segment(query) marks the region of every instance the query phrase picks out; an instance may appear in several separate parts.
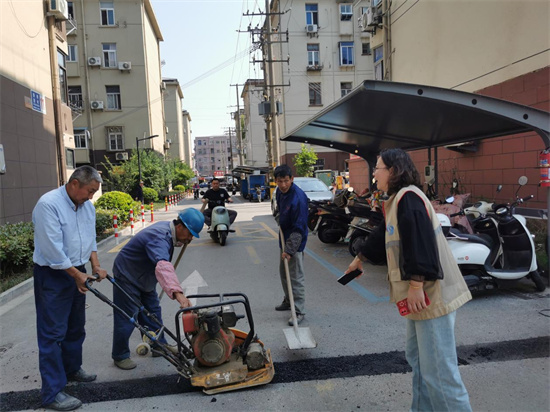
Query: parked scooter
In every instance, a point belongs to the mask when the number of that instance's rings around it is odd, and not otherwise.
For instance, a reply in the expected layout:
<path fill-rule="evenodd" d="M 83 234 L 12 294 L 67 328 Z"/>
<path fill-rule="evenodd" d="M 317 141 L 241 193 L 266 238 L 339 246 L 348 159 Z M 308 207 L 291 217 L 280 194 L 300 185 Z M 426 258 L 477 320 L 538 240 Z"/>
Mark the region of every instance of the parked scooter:
<path fill-rule="evenodd" d="M 363 197 L 356 196 L 348 201 L 348 209 L 353 218 L 349 226 L 348 232 L 345 237 L 344 241 L 348 243 L 348 250 L 354 258 L 358 253 L 362 244 L 368 237 L 376 227 L 384 218 L 380 208 L 380 204 L 382 192 L 369 193 L 369 194 Z"/>
<path fill-rule="evenodd" d="M 494 213 L 490 213 L 476 221 L 474 229 L 479 234 L 471 235 L 465 234 L 451 228 L 449 218 L 442 214 L 438 215 L 451 250 L 470 290 L 475 291 L 494 289 L 498 287 L 498 280 L 518 280 L 524 277 L 530 278 L 535 284 L 537 291 L 544 291 L 546 286 L 538 271 L 533 237 L 526 226 L 526 218 L 515 213 L 516 206 L 532 198 L 533 194 L 523 199 L 518 196 L 519 189 L 527 183 L 527 177 L 521 176 L 518 182 L 520 186 L 516 192 L 516 200 L 510 205 L 501 204 L 493 206 Z"/>
<path fill-rule="evenodd" d="M 353 191 L 352 187 L 350 192 L 348 189 L 343 191 L 334 198 L 334 203 L 329 203 L 322 205 L 318 205 L 317 212 L 319 218 L 315 227 L 312 233 L 317 235 L 320 241 L 324 243 L 336 243 L 345 236 L 348 230 L 348 226 L 352 219 L 351 217 L 345 208 L 349 197 Z"/>

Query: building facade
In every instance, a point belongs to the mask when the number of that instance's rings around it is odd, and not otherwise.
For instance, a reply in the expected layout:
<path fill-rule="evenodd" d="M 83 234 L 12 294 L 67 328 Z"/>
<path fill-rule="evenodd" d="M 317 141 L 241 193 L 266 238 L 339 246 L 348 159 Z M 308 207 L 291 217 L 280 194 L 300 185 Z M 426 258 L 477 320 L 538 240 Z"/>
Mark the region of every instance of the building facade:
<path fill-rule="evenodd" d="M 69 12 L 73 26 L 68 33 L 68 57 L 67 68 L 69 100 L 75 112 L 74 120 L 76 159 L 77 165 L 90 164 L 102 171 L 105 158 L 116 165 L 128 159 L 132 149 L 136 149 L 136 139 L 145 139 L 139 143 L 141 149 L 151 149 L 166 155 L 168 149 L 163 99 L 166 87 L 161 78 L 160 43 L 163 39 L 151 5 L 150 0 L 82 1 L 69 2 Z"/>
<path fill-rule="evenodd" d="M 46 3 L 42 0 L 31 0 L 23 2 L 0 2 L 0 47 L 1 51 L 0 68 L 0 224 L 30 221 L 33 208 L 41 195 L 67 182 L 75 167 L 75 156 L 71 110 L 68 105 L 67 86 L 67 47 L 65 22 L 68 17 L 68 4 L 62 0 Z"/>
<path fill-rule="evenodd" d="M 193 162 L 193 156 L 192 149 L 193 151 L 192 142 L 191 115 L 186 109 L 181 112 L 182 119 L 183 133 L 183 156 L 184 156 L 182 160 L 192 168 Z"/>
<path fill-rule="evenodd" d="M 282 102 L 282 113 L 276 116 L 273 128 L 273 134 L 277 139 L 291 131 L 329 105 L 344 96 L 364 81 L 374 77 L 374 64 L 371 49 L 371 34 L 362 30 L 358 21 L 369 6 L 369 1 L 348 1 L 322 0 L 314 1 L 293 1 L 292 9 L 285 14 L 273 14 L 271 18 L 271 35 L 273 81 L 269 82 L 270 71 L 266 70 L 266 78 L 274 94 L 274 100 Z M 349 154 L 318 146 L 313 146 L 319 159 L 316 169 L 346 170 Z M 292 165 L 293 156 L 300 151 L 300 144 L 280 141 L 278 150 L 280 162 Z M 284 12 L 284 2 L 272 1 L 272 12 Z"/>
<path fill-rule="evenodd" d="M 245 83 L 241 95 L 244 105 L 243 114 L 245 130 L 245 137 L 243 143 L 243 160 L 245 165 L 257 167 L 265 167 L 269 166 L 267 153 L 266 126 L 264 117 L 259 114 L 258 110 L 258 106 L 264 99 L 265 87 L 265 83 L 263 79 L 248 79 Z"/>
<path fill-rule="evenodd" d="M 194 158 L 195 162 L 194 168 L 199 176 L 218 176 L 228 174 L 236 166 L 238 161 L 235 134 L 226 135 L 199 137 L 195 138 Z"/>
<path fill-rule="evenodd" d="M 375 66 L 376 79 L 419 84 L 477 93 L 522 104 L 550 112 L 550 29 L 548 23 L 550 2 L 477 2 L 474 8 L 468 0 L 457 0 L 450 2 L 417 2 L 407 7 L 405 0 L 391 1 L 374 0 L 369 15 L 364 17 L 363 26 L 372 33 L 371 48 L 376 61 Z M 475 144 L 437 149 L 438 190 L 442 197 L 449 193 L 453 179 L 458 179 L 460 192 L 471 193 L 473 198 L 492 197 L 498 184 L 503 184 L 503 189 L 496 198 L 508 203 L 513 198 L 518 178 L 523 174 L 530 180 L 523 192 L 536 195 L 529 203 L 530 207 L 545 208 L 546 188 L 538 187 L 539 178 L 538 159 L 540 151 L 544 149 L 542 140 L 537 135 L 520 135 L 486 140 Z M 350 184 L 360 188 L 369 180 L 359 176 L 371 175 L 363 159 L 351 159 L 350 164 Z M 428 164 L 428 150 L 412 152 L 420 171 Z"/>
<path fill-rule="evenodd" d="M 170 79 L 164 78 L 163 80 L 165 89 L 163 93 L 164 110 L 166 123 L 165 133 L 167 137 L 165 146 L 167 158 L 184 161 L 185 157 L 185 148 L 183 123 L 184 119 L 182 115 L 182 104 L 183 94 L 177 79 Z"/>

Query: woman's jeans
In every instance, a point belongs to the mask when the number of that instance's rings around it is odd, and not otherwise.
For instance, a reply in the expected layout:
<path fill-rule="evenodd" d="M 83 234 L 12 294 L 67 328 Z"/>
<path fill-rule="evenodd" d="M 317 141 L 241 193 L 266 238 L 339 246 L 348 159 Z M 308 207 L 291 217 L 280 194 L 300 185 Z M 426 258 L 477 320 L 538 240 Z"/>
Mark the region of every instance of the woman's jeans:
<path fill-rule="evenodd" d="M 458 368 L 454 329 L 456 311 L 449 314 L 433 319 L 417 321 L 407 319 L 407 333 L 406 358 L 413 371 L 413 397 L 411 411 L 471 411 L 468 393 L 462 381 Z"/>

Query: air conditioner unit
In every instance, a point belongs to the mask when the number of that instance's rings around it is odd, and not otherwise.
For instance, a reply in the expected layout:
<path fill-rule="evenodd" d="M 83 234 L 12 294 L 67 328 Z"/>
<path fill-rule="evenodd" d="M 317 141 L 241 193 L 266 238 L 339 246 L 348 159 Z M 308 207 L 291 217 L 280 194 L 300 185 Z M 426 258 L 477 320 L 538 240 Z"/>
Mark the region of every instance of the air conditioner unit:
<path fill-rule="evenodd" d="M 127 152 L 119 152 L 115 154 L 115 155 L 116 160 L 123 161 L 121 160 L 127 161 L 129 156 Z"/>
<path fill-rule="evenodd" d="M 164 145 L 164 149 L 166 150 L 170 149 L 171 144 L 168 140 L 166 141 L 165 141 Z"/>
<path fill-rule="evenodd" d="M 170 144 L 172 143 L 172 140 L 170 139 L 166 139 L 166 142 Z"/>
<path fill-rule="evenodd" d="M 131 69 L 131 62 L 119 62 L 118 65 L 119 70 L 123 71 L 124 70 L 130 71 Z"/>
<path fill-rule="evenodd" d="M 101 66 L 101 57 L 92 57 L 88 58 L 88 65 L 91 66 Z"/>
<path fill-rule="evenodd" d="M 169 133 L 169 129 L 168 126 L 165 126 L 165 133 L 169 134 L 167 133 Z M 169 140 L 168 138 L 167 140 Z"/>
<path fill-rule="evenodd" d="M 104 108 L 104 102 L 102 101 L 92 101 L 91 104 L 91 109 L 94 110 L 103 110 Z"/>
<path fill-rule="evenodd" d="M 306 26 L 306 32 L 309 33 L 317 33 L 318 31 L 318 25 L 316 24 L 310 24 Z"/>
<path fill-rule="evenodd" d="M 166 84 L 165 82 L 161 82 L 161 87 L 160 85 L 161 90 L 166 90 Z"/>
<path fill-rule="evenodd" d="M 48 15 L 52 15 L 58 20 L 68 20 L 68 5 L 67 0 L 49 0 L 48 5 Z"/>

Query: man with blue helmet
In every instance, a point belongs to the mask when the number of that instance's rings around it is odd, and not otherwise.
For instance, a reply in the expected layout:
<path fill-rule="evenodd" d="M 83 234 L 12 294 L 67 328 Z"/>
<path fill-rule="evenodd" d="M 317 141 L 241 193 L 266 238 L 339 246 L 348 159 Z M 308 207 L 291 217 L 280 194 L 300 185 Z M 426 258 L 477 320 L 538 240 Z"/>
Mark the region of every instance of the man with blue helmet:
<path fill-rule="evenodd" d="M 184 245 L 192 241 L 193 237 L 198 238 L 204 224 L 204 215 L 196 209 L 189 208 L 179 213 L 178 218 L 171 222 L 162 221 L 142 230 L 125 245 L 119 253 L 113 265 L 113 274 L 116 281 L 135 301 L 141 302 L 146 309 L 157 317 L 162 322 L 160 302 L 156 290 L 157 281 L 168 296 L 179 303 L 182 308 L 191 306 L 190 302 L 184 295 L 171 261 L 175 247 Z M 116 366 L 125 370 L 133 369 L 138 365 L 130 358 L 129 339 L 134 329 L 134 325 L 114 309 L 114 327 L 112 353 L 112 357 Z M 137 313 L 138 309 L 119 288 L 114 287 L 113 292 L 113 303 L 129 314 Z M 140 311 L 138 322 L 154 331 L 159 327 L 150 321 L 147 316 L 142 316 Z M 161 334 L 158 341 L 165 344 L 167 339 Z"/>

